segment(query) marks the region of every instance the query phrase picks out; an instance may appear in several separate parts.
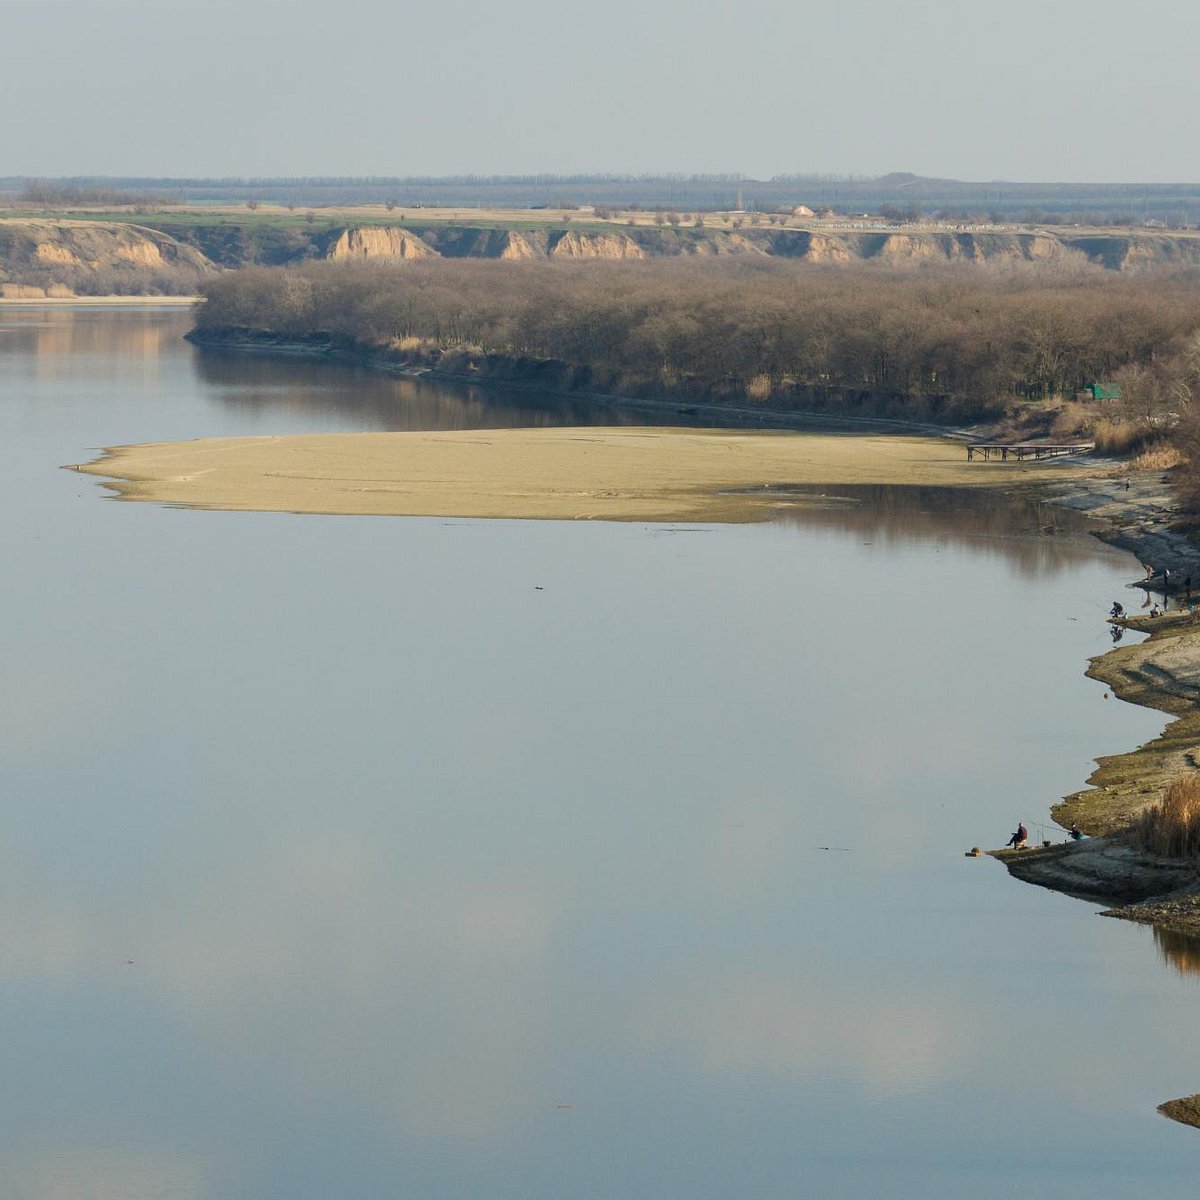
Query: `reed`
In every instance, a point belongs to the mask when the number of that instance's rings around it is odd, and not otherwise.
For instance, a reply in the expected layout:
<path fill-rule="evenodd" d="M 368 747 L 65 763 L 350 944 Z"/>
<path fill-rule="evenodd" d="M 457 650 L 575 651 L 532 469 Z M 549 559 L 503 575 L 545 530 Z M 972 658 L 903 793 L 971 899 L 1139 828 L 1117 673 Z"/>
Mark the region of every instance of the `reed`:
<path fill-rule="evenodd" d="M 1140 470 L 1170 470 L 1182 465 L 1185 461 L 1183 454 L 1174 444 L 1164 441 L 1158 441 L 1150 444 L 1138 454 L 1134 460 L 1134 467 Z"/>
<path fill-rule="evenodd" d="M 1200 858 L 1200 773 L 1178 777 L 1168 785 L 1161 801 L 1145 810 L 1134 826 L 1135 838 L 1146 850 L 1165 857 L 1182 858 Z"/>
<path fill-rule="evenodd" d="M 1151 444 L 1162 439 L 1162 430 L 1150 424 L 1131 421 L 1115 421 L 1103 419 L 1096 423 L 1093 438 L 1096 452 L 1105 455 L 1124 457 L 1143 451 Z"/>

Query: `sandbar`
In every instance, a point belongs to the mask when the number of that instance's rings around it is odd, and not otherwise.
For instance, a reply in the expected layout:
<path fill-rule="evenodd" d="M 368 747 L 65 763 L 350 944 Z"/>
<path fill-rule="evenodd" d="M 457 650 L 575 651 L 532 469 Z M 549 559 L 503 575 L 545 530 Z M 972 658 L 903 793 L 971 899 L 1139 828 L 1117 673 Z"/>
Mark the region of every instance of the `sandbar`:
<path fill-rule="evenodd" d="M 110 479 L 107 485 L 120 499 L 194 508 L 325 514 L 535 519 L 671 520 L 722 523 L 760 520 L 803 499 L 788 495 L 788 487 L 847 484 L 1002 487 L 1058 480 L 1085 467 L 1061 459 L 1046 463 L 968 463 L 962 442 L 929 437 L 831 434 L 801 432 L 587 427 L 218 438 L 109 447 L 100 459 L 73 468 Z"/>

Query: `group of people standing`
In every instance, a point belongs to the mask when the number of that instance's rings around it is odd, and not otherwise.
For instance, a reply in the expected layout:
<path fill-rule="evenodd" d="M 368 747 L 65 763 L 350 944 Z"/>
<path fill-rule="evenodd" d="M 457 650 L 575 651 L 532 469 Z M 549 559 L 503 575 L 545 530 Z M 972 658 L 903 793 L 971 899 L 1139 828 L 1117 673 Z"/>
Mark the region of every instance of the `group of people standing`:
<path fill-rule="evenodd" d="M 1161 606 L 1156 600 L 1152 602 L 1149 587 L 1149 581 L 1155 578 L 1157 573 L 1155 567 L 1148 563 L 1142 563 L 1145 575 L 1142 585 L 1148 589 L 1143 607 L 1149 607 L 1149 617 L 1162 617 L 1168 608 L 1172 573 L 1170 567 L 1164 567 L 1161 573 L 1163 602 Z M 1108 615 L 1110 620 L 1116 621 L 1126 617 L 1126 611 L 1120 602 L 1114 601 Z M 1190 602 L 1193 583 L 1190 571 L 1183 579 L 1182 588 L 1184 600 Z M 1114 633 L 1114 641 L 1118 639 Z"/>

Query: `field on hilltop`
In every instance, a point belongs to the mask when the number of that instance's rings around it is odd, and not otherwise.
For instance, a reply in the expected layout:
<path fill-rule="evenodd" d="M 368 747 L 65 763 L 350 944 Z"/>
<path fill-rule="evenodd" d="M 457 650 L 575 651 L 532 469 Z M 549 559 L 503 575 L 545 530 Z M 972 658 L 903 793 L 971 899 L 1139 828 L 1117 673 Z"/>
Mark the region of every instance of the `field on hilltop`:
<path fill-rule="evenodd" d="M 687 211 L 789 211 L 799 205 L 856 214 L 887 209 L 958 217 L 970 213 L 1007 221 L 1107 222 L 1141 223 L 1151 218 L 1173 226 L 1200 224 L 1200 184 L 1036 182 L 1001 180 L 966 181 L 895 172 L 876 177 L 799 174 L 756 179 L 740 174 L 609 174 L 406 177 L 179 178 L 89 177 L 43 180 L 18 177 L 0 178 L 0 200 L 27 198 L 46 208 L 86 199 L 93 207 L 127 199 L 130 203 L 211 205 L 249 202 L 307 207 L 368 205 L 510 211 L 535 207 L 546 209 L 598 206 Z"/>

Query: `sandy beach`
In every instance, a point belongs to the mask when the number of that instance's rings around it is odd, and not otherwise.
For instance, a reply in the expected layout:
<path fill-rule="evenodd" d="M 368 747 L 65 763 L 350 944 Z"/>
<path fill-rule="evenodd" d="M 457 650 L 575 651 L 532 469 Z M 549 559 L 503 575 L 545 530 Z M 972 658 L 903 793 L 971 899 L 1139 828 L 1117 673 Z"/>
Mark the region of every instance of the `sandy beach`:
<path fill-rule="evenodd" d="M 74 468 L 112 480 L 107 486 L 123 499 L 199 508 L 360 515 L 736 522 L 760 519 L 801 499 L 788 495 L 789 487 L 828 484 L 899 484 L 933 486 L 1008 487 L 1068 478 L 1086 468 L 1064 460 L 1035 464 L 967 462 L 963 444 L 947 439 L 868 435 L 593 427 L 569 429 L 378 433 L 211 439 L 107 448 L 102 458 Z"/>

